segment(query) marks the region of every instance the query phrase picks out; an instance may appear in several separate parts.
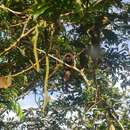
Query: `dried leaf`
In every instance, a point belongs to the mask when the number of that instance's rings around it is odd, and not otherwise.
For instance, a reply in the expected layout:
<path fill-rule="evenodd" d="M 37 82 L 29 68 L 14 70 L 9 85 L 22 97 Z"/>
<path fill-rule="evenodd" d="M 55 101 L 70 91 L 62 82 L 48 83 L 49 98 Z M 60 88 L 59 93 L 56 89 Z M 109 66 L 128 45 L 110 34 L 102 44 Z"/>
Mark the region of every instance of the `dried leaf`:
<path fill-rule="evenodd" d="M 4 76 L 0 77 L 0 88 L 6 88 L 10 87 L 12 83 L 12 79 L 11 76 Z"/>

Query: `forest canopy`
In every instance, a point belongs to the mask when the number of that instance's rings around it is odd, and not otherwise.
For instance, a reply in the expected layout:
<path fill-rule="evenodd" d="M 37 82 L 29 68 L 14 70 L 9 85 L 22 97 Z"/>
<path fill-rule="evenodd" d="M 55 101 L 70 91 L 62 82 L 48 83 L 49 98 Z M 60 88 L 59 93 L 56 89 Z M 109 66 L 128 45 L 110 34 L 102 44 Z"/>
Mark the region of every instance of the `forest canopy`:
<path fill-rule="evenodd" d="M 129 92 L 130 80 L 130 50 L 129 52 L 130 44 L 129 40 L 130 28 L 130 3 L 124 0 L 1 0 L 0 3 L 0 128 L 9 129 L 21 129 L 52 130 L 103 130 L 130 130 L 130 96 Z M 36 97 L 36 95 L 42 95 L 43 98 L 36 100 L 38 107 L 36 108 L 22 109 L 17 100 L 22 99 L 32 91 Z M 17 114 L 18 120 L 11 118 L 4 121 L 5 116 L 3 113 L 7 112 L 12 111 Z"/>

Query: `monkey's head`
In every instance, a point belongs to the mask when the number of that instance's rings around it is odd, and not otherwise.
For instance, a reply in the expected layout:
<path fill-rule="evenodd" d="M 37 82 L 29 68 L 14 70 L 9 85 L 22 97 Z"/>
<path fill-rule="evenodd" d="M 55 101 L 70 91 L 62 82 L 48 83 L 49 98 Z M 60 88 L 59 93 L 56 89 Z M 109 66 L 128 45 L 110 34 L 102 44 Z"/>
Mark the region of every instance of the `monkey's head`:
<path fill-rule="evenodd" d="M 73 65 L 74 63 L 74 55 L 71 53 L 66 53 L 64 57 L 64 62 L 70 65 Z"/>

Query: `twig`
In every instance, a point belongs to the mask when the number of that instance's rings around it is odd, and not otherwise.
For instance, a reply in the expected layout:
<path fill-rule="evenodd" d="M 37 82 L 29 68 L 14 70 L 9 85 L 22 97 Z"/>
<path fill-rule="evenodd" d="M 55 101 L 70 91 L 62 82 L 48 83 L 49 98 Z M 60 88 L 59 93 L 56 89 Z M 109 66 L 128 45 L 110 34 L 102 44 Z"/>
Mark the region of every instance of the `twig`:
<path fill-rule="evenodd" d="M 88 112 L 95 106 L 103 100 L 100 100 L 98 101 L 91 106 L 89 108 L 86 113 Z"/>
<path fill-rule="evenodd" d="M 112 115 L 116 122 L 118 123 L 122 130 L 125 130 L 122 124 L 116 117 L 112 112 Z M 116 112 L 115 111 L 115 113 L 116 113 Z"/>
<path fill-rule="evenodd" d="M 28 23 L 31 18 L 31 16 L 29 16 L 25 22 L 22 32 L 23 33 L 20 35 L 24 35 L 26 28 Z"/>
<path fill-rule="evenodd" d="M 36 67 L 36 63 L 31 66 L 17 73 L 11 75 L 11 77 L 15 77 L 24 73 L 34 68 L 35 65 Z"/>
<path fill-rule="evenodd" d="M 17 43 L 24 37 L 28 35 L 29 33 L 33 31 L 35 27 L 32 28 L 25 33 L 26 28 L 29 21 L 31 17 L 30 15 L 27 20 L 26 20 L 21 34 L 19 38 L 12 44 L 2 52 L 1 51 L 0 56 L 4 54 L 13 48 L 16 48 Z"/>
<path fill-rule="evenodd" d="M 57 71 L 61 65 L 62 64 L 57 64 L 53 70 L 49 75 L 49 78 L 51 78 Z"/>
<path fill-rule="evenodd" d="M 73 12 L 69 12 L 69 13 L 62 14 L 59 16 L 63 17 L 68 16 L 73 14 Z"/>
<path fill-rule="evenodd" d="M 26 23 L 26 21 L 22 22 L 15 24 L 9 26 L 12 27 L 21 26 L 21 25 Z"/>
<path fill-rule="evenodd" d="M 0 8 L 3 8 L 1 9 L 9 11 L 16 15 L 19 15 L 23 13 L 21 12 L 16 11 L 9 9 L 11 8 L 5 7 L 6 6 L 2 4 L 1 6 L 0 4 Z"/>
<path fill-rule="evenodd" d="M 21 71 L 14 74 L 10 75 L 11 77 L 15 77 L 22 74 L 27 72 L 28 71 L 32 69 L 36 66 L 36 63 L 33 64 L 32 62 L 32 65 L 25 69 Z M 42 59 L 39 60 L 39 61 L 40 62 Z M 7 76 L 9 75 L 5 76 L 5 77 L 9 77 Z"/>
<path fill-rule="evenodd" d="M 125 129 L 122 124 L 112 112 L 111 114 L 112 116 L 117 123 L 118 123 L 122 130 L 126 130 Z M 107 106 L 110 108 L 110 107 L 103 98 L 102 99 L 106 105 Z M 113 112 L 116 114 L 115 110 L 113 108 Z"/>

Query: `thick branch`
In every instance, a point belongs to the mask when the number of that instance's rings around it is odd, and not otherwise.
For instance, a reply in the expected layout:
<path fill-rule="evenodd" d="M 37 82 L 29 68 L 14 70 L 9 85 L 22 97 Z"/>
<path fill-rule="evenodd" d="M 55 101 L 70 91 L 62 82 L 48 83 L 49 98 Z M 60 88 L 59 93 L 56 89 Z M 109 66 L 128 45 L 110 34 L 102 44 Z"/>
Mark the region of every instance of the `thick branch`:
<path fill-rule="evenodd" d="M 43 113 L 47 105 L 49 99 L 48 98 L 48 86 L 49 72 L 49 59 L 48 54 L 45 54 L 46 60 L 46 71 L 44 83 L 44 98 L 43 111 Z"/>

